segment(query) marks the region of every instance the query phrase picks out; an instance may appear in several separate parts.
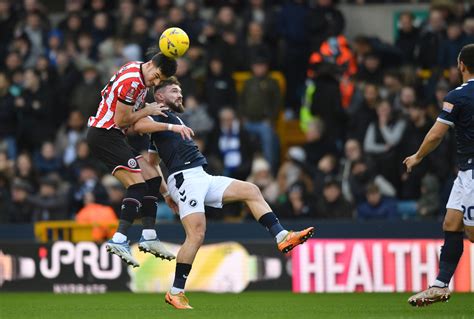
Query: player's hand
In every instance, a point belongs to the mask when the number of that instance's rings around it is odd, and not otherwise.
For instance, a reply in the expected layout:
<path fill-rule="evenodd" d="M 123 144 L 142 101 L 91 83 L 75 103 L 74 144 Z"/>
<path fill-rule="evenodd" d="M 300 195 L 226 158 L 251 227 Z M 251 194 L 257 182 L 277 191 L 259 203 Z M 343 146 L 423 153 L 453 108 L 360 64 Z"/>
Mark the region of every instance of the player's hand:
<path fill-rule="evenodd" d="M 166 107 L 163 103 L 152 102 L 154 103 L 145 103 L 145 108 L 147 111 L 148 115 L 160 115 L 166 117 L 168 116 L 163 112 L 169 109 L 170 108 Z"/>
<path fill-rule="evenodd" d="M 194 135 L 194 131 L 190 128 L 184 125 L 173 125 L 172 130 L 173 132 L 178 133 L 180 134 L 183 139 L 187 139 L 191 140 Z"/>
<path fill-rule="evenodd" d="M 418 154 L 414 154 L 404 159 L 403 164 L 405 164 L 407 168 L 407 172 L 410 173 L 412 170 L 412 168 L 419 164 L 422 160 L 422 158 L 420 158 L 416 155 Z"/>
<path fill-rule="evenodd" d="M 177 204 L 175 203 L 171 197 L 172 196 L 168 196 L 170 195 L 164 197 L 166 204 L 171 208 L 174 213 L 178 215 L 179 213 L 179 208 Z"/>

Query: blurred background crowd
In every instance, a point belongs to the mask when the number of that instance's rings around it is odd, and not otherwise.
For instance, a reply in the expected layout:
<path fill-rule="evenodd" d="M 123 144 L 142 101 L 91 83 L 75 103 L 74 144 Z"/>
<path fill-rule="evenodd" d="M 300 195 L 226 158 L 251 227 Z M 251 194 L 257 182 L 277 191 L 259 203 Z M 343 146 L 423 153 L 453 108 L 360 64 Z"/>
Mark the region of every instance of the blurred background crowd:
<path fill-rule="evenodd" d="M 406 174 L 401 160 L 415 152 L 438 115 L 444 96 L 462 83 L 456 69 L 458 52 L 463 45 L 474 42 L 474 7 L 466 2 L 444 1 L 432 3 L 426 17 L 421 19 L 410 12 L 402 12 L 398 17 L 396 41 L 392 43 L 364 34 L 348 39 L 345 35 L 345 17 L 333 0 L 235 0 L 231 1 L 169 0 L 66 0 L 62 12 L 50 12 L 46 1 L 34 0 L 14 1 L 0 0 L 0 223 L 28 223 L 42 220 L 85 219 L 100 212 L 112 219 L 119 213 L 124 188 L 91 155 L 84 139 L 88 117 L 96 113 L 101 90 L 115 71 L 129 60 L 147 60 L 146 52 L 168 26 L 179 26 L 189 34 L 191 45 L 188 53 L 178 60 L 177 76 L 182 85 L 186 109 L 182 118 L 197 133 L 196 142 L 209 161 L 208 171 L 253 182 L 259 186 L 267 200 L 281 218 L 411 219 L 440 218 L 456 172 L 454 135 L 450 133 L 434 153 L 410 174 Z M 237 221 L 248 217 L 244 207 L 230 204 L 222 211 L 209 210 L 208 218 Z M 299 143 L 281 144 L 288 136 L 281 123 L 298 123 Z M 147 146 L 142 137 L 130 135 L 130 142 L 138 149 L 146 151 Z M 158 218 L 173 220 L 173 215 L 165 205 L 159 205 Z M 398 2 L 358 0 L 344 3 Z"/>

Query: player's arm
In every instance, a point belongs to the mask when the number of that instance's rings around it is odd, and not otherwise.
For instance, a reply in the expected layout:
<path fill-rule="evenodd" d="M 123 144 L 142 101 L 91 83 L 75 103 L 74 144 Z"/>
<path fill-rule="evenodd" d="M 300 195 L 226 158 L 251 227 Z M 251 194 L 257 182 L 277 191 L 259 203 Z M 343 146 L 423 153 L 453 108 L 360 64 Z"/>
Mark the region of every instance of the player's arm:
<path fill-rule="evenodd" d="M 145 117 L 152 115 L 160 115 L 167 116 L 162 112 L 168 109 L 161 104 L 155 103 L 146 103 L 146 106 L 143 108 L 134 112 L 131 106 L 120 101 L 117 102 L 114 118 L 115 124 L 122 128 L 132 125 L 139 120 Z"/>
<path fill-rule="evenodd" d="M 166 123 L 157 122 L 149 117 L 145 117 L 138 120 L 134 125 L 134 130 L 139 133 L 143 134 L 146 133 L 151 133 L 163 131 L 168 131 L 166 130 L 172 131 L 181 135 L 183 139 L 192 139 L 192 136 L 194 136 L 194 133 L 192 129 L 184 125 L 177 125 Z"/>
<path fill-rule="evenodd" d="M 429 154 L 436 149 L 443 139 L 444 136 L 449 129 L 450 125 L 437 120 L 425 137 L 420 147 L 416 153 L 406 158 L 403 162 L 407 167 L 407 172 L 411 172 L 412 168 L 417 165 Z"/>

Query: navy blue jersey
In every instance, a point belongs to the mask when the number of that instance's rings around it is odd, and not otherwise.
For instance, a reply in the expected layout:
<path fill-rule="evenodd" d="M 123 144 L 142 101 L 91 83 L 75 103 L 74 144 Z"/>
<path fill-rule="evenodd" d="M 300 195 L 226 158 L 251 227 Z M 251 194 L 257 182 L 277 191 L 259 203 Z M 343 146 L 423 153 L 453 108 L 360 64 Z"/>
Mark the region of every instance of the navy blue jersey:
<path fill-rule="evenodd" d="M 170 175 L 178 171 L 200 166 L 207 166 L 207 161 L 203 154 L 199 150 L 194 141 L 182 138 L 181 135 L 170 131 L 153 132 L 150 136 L 150 145 L 149 150 L 158 152 L 160 157 L 163 161 Z M 183 123 L 181 119 L 172 111 L 165 111 L 165 114 L 169 117 L 159 116 L 153 116 L 151 117 L 155 122 L 168 123 L 175 125 L 182 125 Z"/>
<path fill-rule="evenodd" d="M 449 92 L 444 99 L 443 108 L 437 120 L 454 127 L 457 147 L 457 156 L 459 168 L 461 171 L 472 169 L 474 168 L 474 79 L 463 84 L 459 87 Z"/>

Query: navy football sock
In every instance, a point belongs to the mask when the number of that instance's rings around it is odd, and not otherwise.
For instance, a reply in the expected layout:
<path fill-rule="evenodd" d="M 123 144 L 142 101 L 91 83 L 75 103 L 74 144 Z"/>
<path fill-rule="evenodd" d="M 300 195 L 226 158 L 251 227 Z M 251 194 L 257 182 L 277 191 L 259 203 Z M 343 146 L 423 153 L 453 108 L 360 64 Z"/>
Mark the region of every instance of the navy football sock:
<path fill-rule="evenodd" d="M 136 217 L 139 210 L 141 206 L 142 201 L 147 189 L 146 183 L 138 183 L 129 186 L 126 192 L 125 197 L 122 202 L 122 206 L 118 228 L 118 232 L 126 236 L 128 228 L 130 227 Z"/>
<path fill-rule="evenodd" d="M 276 237 L 279 232 L 284 231 L 284 230 L 277 217 L 273 212 L 269 212 L 260 217 L 261 218 L 257 221 L 261 224 L 265 227 L 266 227 L 272 236 Z"/>
<path fill-rule="evenodd" d="M 159 191 L 162 179 L 161 176 L 150 179 L 146 181 L 148 189 L 146 196 L 143 197 L 143 205 L 141 209 L 142 217 L 142 222 L 145 229 L 154 229 L 155 225 L 157 208 L 157 203 Z"/>
<path fill-rule="evenodd" d="M 185 285 L 186 281 L 191 269 L 192 265 L 190 264 L 180 263 L 176 263 L 176 268 L 175 277 L 173 285 L 174 288 L 182 289 L 184 290 Z"/>
<path fill-rule="evenodd" d="M 437 280 L 442 282 L 448 285 L 455 271 L 463 252 L 463 232 L 457 232 L 445 231 L 445 240 L 441 250 L 439 269 Z"/>

